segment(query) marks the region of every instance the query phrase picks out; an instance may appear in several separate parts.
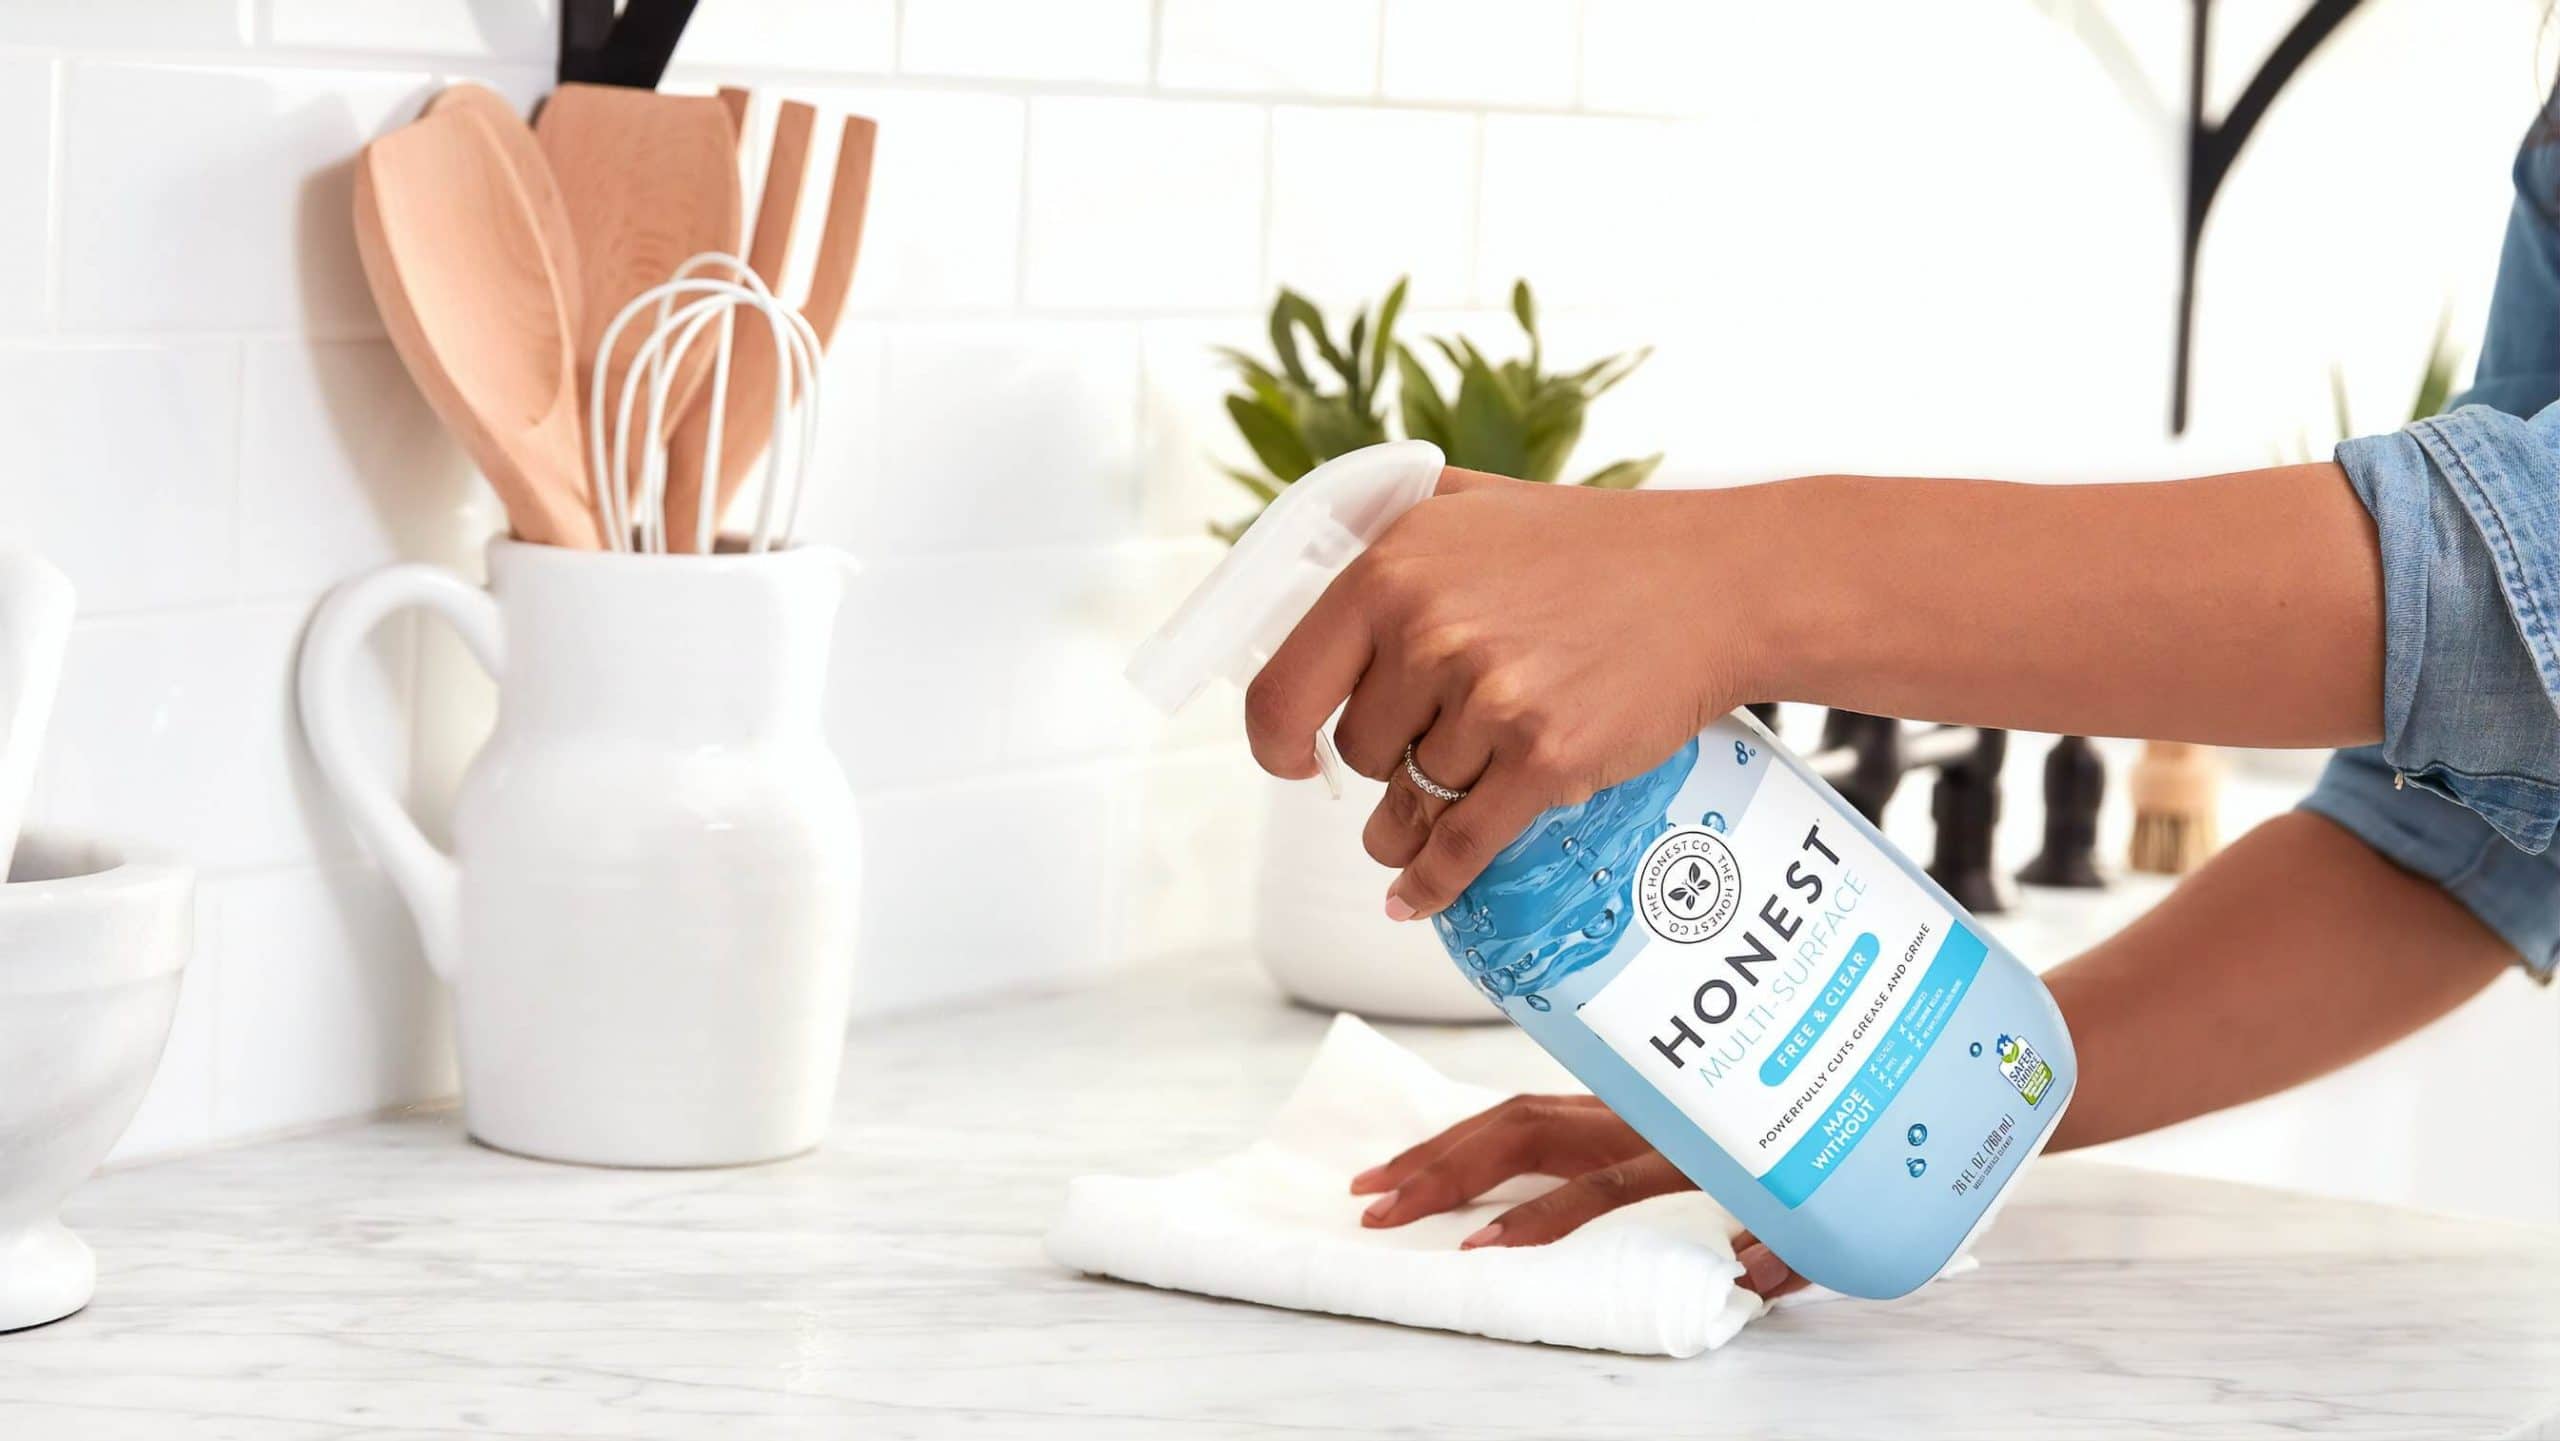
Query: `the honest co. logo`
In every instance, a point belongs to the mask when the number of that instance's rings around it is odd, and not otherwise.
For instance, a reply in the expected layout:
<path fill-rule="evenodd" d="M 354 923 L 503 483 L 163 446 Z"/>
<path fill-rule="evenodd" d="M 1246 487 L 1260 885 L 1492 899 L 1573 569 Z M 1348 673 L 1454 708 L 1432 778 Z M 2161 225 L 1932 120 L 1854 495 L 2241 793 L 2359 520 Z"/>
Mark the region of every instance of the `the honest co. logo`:
<path fill-rule="evenodd" d="M 1634 890 L 1638 910 L 1648 928 L 1663 940 L 1691 945 L 1712 938 L 1727 926 L 1739 908 L 1742 888 L 1737 861 L 1721 835 L 1698 827 L 1669 830 L 1649 847 L 1639 863 Z"/>

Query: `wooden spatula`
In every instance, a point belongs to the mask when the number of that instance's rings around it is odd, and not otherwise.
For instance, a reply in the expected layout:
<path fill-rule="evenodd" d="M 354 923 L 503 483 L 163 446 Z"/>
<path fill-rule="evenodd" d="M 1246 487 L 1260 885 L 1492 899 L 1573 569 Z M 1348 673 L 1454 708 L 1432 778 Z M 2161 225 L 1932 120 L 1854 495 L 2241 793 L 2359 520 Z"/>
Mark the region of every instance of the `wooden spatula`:
<path fill-rule="evenodd" d="M 798 303 L 823 345 L 830 342 L 843 312 L 860 249 L 877 141 L 877 123 L 865 117 L 846 118 L 808 295 Z M 733 351 L 723 419 L 718 491 L 711 512 L 715 524 L 762 455 L 781 373 L 773 349 L 762 334 L 742 333 Z M 808 157 L 808 139 L 815 112 L 796 102 L 786 102 L 778 116 L 750 266 L 769 286 L 780 287 Z M 709 428 L 709 401 L 689 409 L 669 441 L 667 484 L 668 548 L 681 552 L 699 548 L 700 481 Z"/>
<path fill-rule="evenodd" d="M 506 98 L 486 86 L 464 81 L 449 86 L 429 99 L 422 112 L 429 115 L 456 109 L 480 118 L 489 128 L 525 192 L 551 262 L 567 301 L 572 334 L 579 334 L 583 308 L 583 290 L 573 229 L 556 179 L 529 125 Z"/>
<path fill-rule="evenodd" d="M 597 368 L 604 369 L 609 405 L 621 390 L 624 373 L 650 328 L 639 322 L 626 328 L 614 357 L 598 357 L 594 351 L 615 316 L 636 294 L 669 279 L 681 263 L 702 252 L 734 253 L 739 247 L 742 209 L 734 129 L 721 102 L 713 97 L 671 95 L 616 86 L 565 84 L 544 101 L 534 131 L 560 187 L 577 245 L 584 294 L 577 346 L 581 402 Z M 689 349 L 669 397 L 678 415 L 711 364 L 709 346 Z"/>
<path fill-rule="evenodd" d="M 465 112 L 433 113 L 366 146 L 356 164 L 354 216 L 360 259 L 387 330 L 414 381 L 501 496 L 515 534 L 523 540 L 586 549 L 600 542 L 585 487 L 576 401 L 573 341 L 558 276 L 549 262 L 530 203 L 486 124 Z"/>

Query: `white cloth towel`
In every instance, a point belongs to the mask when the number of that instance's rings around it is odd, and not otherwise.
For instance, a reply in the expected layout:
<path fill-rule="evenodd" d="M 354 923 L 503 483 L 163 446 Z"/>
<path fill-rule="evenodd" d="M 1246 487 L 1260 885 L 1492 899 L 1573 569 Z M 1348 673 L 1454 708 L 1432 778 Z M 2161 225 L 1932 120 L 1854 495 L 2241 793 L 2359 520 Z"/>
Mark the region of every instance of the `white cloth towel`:
<path fill-rule="evenodd" d="M 1686 1357 L 1722 1345 L 1765 1309 L 1762 1301 L 1737 1285 L 1729 1215 L 1700 1192 L 1662 1196 L 1610 1213 L 1549 1246 L 1460 1251 L 1457 1243 L 1503 1210 L 1554 1183 L 1534 1177 L 1506 1184 L 1471 1206 L 1395 1229 L 1364 1229 L 1358 1220 L 1372 1198 L 1348 1194 L 1348 1177 L 1500 1099 L 1497 1092 L 1455 1081 L 1347 1014 L 1335 1020 L 1309 1071 L 1265 1134 L 1241 1153 L 1159 1180 L 1090 1176 L 1072 1182 L 1063 1214 L 1047 1237 L 1047 1254 L 1063 1266 L 1165 1288 L 1501 1338 L 1629 1353 Z"/>

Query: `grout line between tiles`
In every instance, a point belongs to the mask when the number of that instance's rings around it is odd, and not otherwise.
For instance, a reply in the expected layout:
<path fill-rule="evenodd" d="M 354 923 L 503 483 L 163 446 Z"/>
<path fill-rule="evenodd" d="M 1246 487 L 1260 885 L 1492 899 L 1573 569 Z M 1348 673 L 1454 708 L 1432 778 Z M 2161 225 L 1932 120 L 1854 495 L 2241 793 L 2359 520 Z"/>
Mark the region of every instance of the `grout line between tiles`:
<path fill-rule="evenodd" d="M 1572 108 L 1577 112 L 1585 112 L 1587 96 L 1585 81 L 1586 32 L 1589 21 L 1589 0 L 1572 0 L 1573 15 L 1572 20 Z"/>
<path fill-rule="evenodd" d="M 1383 100 L 1386 94 L 1388 7 L 1394 0 L 1377 0 L 1375 28 L 1375 50 L 1372 83 L 1372 97 Z"/>
<path fill-rule="evenodd" d="M 669 81 L 681 84 L 722 80 L 753 85 L 829 90 L 854 89 L 1009 97 L 1164 99 L 1177 103 L 1296 104 L 1332 108 L 1412 110 L 1470 114 L 1492 112 L 1551 117 L 1598 116 L 1661 118 L 1649 111 L 1564 103 L 1393 96 L 1383 92 L 1385 18 L 1382 10 L 1376 91 L 1352 94 L 1314 90 L 1186 88 L 1166 91 L 1151 78 L 1135 82 L 1025 77 L 942 75 L 902 70 L 837 70 L 783 65 L 680 63 L 669 70 Z M 207 50 L 157 50 L 0 43 L 0 56 L 28 56 L 140 69 L 328 71 L 410 75 L 426 80 L 502 69 L 544 70 L 548 56 L 262 47 Z"/>
<path fill-rule="evenodd" d="M 62 266 L 67 134 L 65 122 L 71 62 L 57 57 L 47 62 L 47 126 L 46 222 L 42 322 L 48 337 L 60 328 L 64 271 Z"/>
<path fill-rule="evenodd" d="M 1037 98 L 1026 98 L 1021 107 L 1022 125 L 1016 186 L 1015 247 L 1011 315 L 1019 315 L 1027 310 L 1028 282 L 1031 248 L 1032 175 L 1034 160 L 1034 114 Z"/>

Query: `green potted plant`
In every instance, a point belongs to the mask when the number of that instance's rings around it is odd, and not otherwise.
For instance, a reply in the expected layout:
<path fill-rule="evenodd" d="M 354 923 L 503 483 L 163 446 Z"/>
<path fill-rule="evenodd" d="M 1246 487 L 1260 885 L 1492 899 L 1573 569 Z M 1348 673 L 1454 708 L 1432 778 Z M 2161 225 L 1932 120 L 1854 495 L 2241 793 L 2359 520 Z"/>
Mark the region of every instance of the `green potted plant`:
<path fill-rule="evenodd" d="M 1431 337 L 1424 348 L 1436 365 L 1395 337 L 1408 286 L 1401 278 L 1375 307 L 1355 309 L 1338 340 L 1317 307 L 1295 291 L 1282 290 L 1269 315 L 1270 359 L 1222 348 L 1240 384 L 1224 407 L 1260 467 L 1225 470 L 1255 501 L 1252 511 L 1209 529 L 1231 543 L 1281 490 L 1333 456 L 1403 435 L 1437 444 L 1452 465 L 1552 484 L 1566 475 L 1591 403 L 1646 361 L 1649 349 L 1611 355 L 1567 371 L 1548 370 L 1533 297 L 1525 280 L 1513 286 L 1510 310 L 1526 341 L 1523 354 L 1497 360 L 1463 337 Z M 1281 990 L 1310 1006 L 1404 1020 L 1489 1020 L 1499 1018 L 1442 952 L 1430 928 L 1388 923 L 1380 906 L 1388 874 L 1366 856 L 1359 834 L 1385 787 L 1351 775 L 1340 803 L 1317 785 L 1272 783 L 1264 820 L 1255 913 L 1255 950 Z M 1633 488 L 1651 475 L 1663 458 L 1660 454 L 1603 465 L 1572 483 L 1615 489 Z"/>
<path fill-rule="evenodd" d="M 1259 472 L 1231 467 L 1225 472 L 1256 499 L 1254 512 L 1210 529 L 1231 542 L 1281 489 L 1333 456 L 1393 438 L 1388 420 L 1399 421 L 1402 435 L 1437 444 L 1451 465 L 1543 483 L 1558 483 L 1582 434 L 1589 405 L 1646 362 L 1650 347 L 1605 357 L 1569 372 L 1547 371 L 1532 291 L 1525 280 L 1514 281 L 1510 308 L 1528 343 L 1524 355 L 1496 362 L 1463 337 L 1432 337 L 1428 344 L 1454 373 L 1454 388 L 1446 390 L 1416 353 L 1393 336 L 1409 286 L 1400 278 L 1374 311 L 1356 309 L 1338 345 L 1316 306 L 1284 287 L 1269 314 L 1269 332 L 1275 359 L 1268 362 L 1232 347 L 1220 350 L 1242 385 L 1225 399 L 1227 413 L 1263 468 Z M 1604 465 L 1573 483 L 1610 489 L 1630 489 L 1646 480 L 1663 460 L 1659 454 Z M 1381 387 L 1391 368 L 1398 388 L 1391 413 Z M 1320 379 L 1304 353 L 1307 346 L 1328 375 Z"/>

